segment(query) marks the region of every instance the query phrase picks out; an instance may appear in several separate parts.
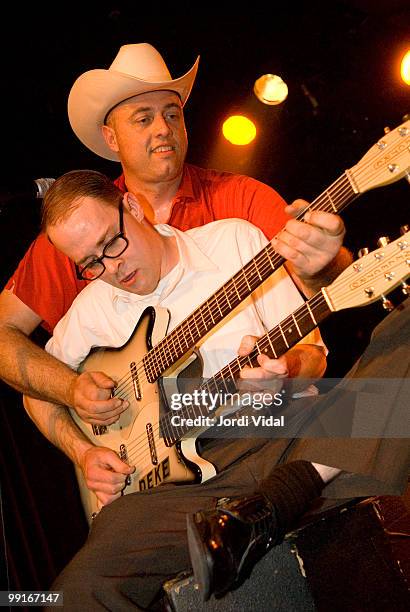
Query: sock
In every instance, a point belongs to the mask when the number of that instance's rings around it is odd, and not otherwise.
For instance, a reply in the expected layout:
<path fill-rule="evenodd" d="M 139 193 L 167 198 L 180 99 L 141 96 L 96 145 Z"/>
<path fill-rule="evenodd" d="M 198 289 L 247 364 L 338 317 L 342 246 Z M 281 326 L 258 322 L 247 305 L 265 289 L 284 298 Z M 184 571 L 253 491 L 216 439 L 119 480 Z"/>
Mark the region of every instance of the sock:
<path fill-rule="evenodd" d="M 296 518 L 304 513 L 309 503 L 319 496 L 325 484 L 316 469 L 308 461 L 299 460 L 286 464 L 280 465 L 274 469 L 272 473 L 266 480 L 262 481 L 256 492 L 265 496 L 275 506 L 277 523 L 280 531 L 285 534 L 292 525 Z"/>

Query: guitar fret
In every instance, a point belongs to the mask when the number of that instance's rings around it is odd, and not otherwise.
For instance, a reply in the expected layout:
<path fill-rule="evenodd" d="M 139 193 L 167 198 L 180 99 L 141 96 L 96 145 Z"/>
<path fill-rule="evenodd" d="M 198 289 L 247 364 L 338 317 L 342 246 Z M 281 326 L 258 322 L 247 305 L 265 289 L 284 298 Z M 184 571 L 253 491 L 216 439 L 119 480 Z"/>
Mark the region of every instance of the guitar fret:
<path fill-rule="evenodd" d="M 270 265 L 273 271 L 274 269 L 275 271 L 275 266 L 272 260 L 270 252 L 271 245 L 269 245 L 266 249 L 266 253 L 269 260 Z"/>
<path fill-rule="evenodd" d="M 239 293 L 234 279 L 232 279 L 232 283 L 236 292 L 237 296 L 238 296 L 238 300 L 241 301 L 241 295 Z"/>
<path fill-rule="evenodd" d="M 243 276 L 248 287 L 249 291 L 252 291 L 251 285 L 249 283 L 244 269 L 242 269 L 241 274 L 242 272 L 242 276 Z"/>
<path fill-rule="evenodd" d="M 300 330 L 299 326 L 295 317 L 293 313 L 291 314 L 293 315 L 291 315 L 295 324 L 295 325 L 300 337 L 302 337 L 302 334 Z"/>
<path fill-rule="evenodd" d="M 196 329 L 197 330 L 198 338 L 201 338 L 201 334 L 196 318 L 196 316 L 193 317 L 193 318 Z"/>
<path fill-rule="evenodd" d="M 289 345 L 285 336 L 284 332 L 283 332 L 281 324 L 279 322 L 278 327 L 280 331 L 284 341 L 287 347 L 288 349 L 289 347 Z"/>
<path fill-rule="evenodd" d="M 215 325 L 215 321 L 213 317 L 212 312 L 209 305 L 209 302 L 207 302 L 207 305 L 209 313 L 210 314 L 213 325 Z"/>
<path fill-rule="evenodd" d="M 180 337 L 179 333 L 176 333 L 172 332 L 172 335 L 175 335 L 178 342 L 179 347 L 180 351 L 178 354 L 178 356 L 182 356 L 184 353 L 184 351 L 181 344 Z"/>
<path fill-rule="evenodd" d="M 225 285 L 223 288 L 226 298 L 228 305 L 230 310 L 232 310 L 232 306 L 229 300 L 229 298 L 227 292 L 225 288 Z"/>
<path fill-rule="evenodd" d="M 329 200 L 330 204 L 332 208 L 335 213 L 338 213 L 338 210 L 333 201 L 330 195 L 329 190 L 325 192 Z"/>
<path fill-rule="evenodd" d="M 215 295 L 215 298 L 216 304 L 221 316 L 222 319 L 223 317 L 223 313 L 220 306 L 218 298 L 218 293 L 219 293 L 218 291 Z"/>
<path fill-rule="evenodd" d="M 174 353 L 174 358 L 176 358 L 178 357 L 178 353 L 174 342 L 174 338 L 172 333 L 167 336 L 167 337 L 172 345 L 173 355 Z"/>
<path fill-rule="evenodd" d="M 159 366 L 158 355 L 158 351 L 154 349 L 152 352 L 153 361 L 153 365 L 156 373 L 161 371 Z"/>
<path fill-rule="evenodd" d="M 254 266 L 256 270 L 257 275 L 258 275 L 260 280 L 262 280 L 262 277 L 259 271 L 259 269 L 257 263 L 256 264 L 256 259 L 251 260 L 253 261 Z"/>
<path fill-rule="evenodd" d="M 267 339 L 271 348 L 273 354 L 275 358 L 277 358 L 277 354 L 273 345 L 271 341 L 270 335 L 268 332 L 267 337 Z"/>
<path fill-rule="evenodd" d="M 206 333 L 208 331 L 208 327 L 205 321 L 203 313 L 203 309 L 201 308 L 200 307 L 200 312 L 199 310 L 203 323 Z"/>
<path fill-rule="evenodd" d="M 187 321 L 187 325 L 189 333 L 190 337 L 191 335 L 192 344 L 195 344 L 195 340 L 194 336 L 192 332 L 191 326 L 191 322 L 189 318 Z"/>
<path fill-rule="evenodd" d="M 310 307 L 309 302 L 306 302 L 306 306 L 312 319 L 315 324 L 316 326 L 317 324 L 317 322 Z"/>

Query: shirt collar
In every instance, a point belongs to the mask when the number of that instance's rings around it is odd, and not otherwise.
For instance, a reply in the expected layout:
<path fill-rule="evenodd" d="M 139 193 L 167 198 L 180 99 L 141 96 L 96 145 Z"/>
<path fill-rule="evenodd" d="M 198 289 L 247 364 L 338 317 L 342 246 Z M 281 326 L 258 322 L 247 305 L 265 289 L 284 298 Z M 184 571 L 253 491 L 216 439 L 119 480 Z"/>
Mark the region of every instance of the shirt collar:
<path fill-rule="evenodd" d="M 175 228 L 165 224 L 159 224 L 152 227 L 163 236 L 173 236 L 176 238 L 179 260 L 175 267 L 163 278 L 161 279 L 156 288 L 151 294 L 145 295 L 139 295 L 111 286 L 112 294 L 112 299 L 115 301 L 119 300 L 129 302 L 136 301 L 154 305 L 164 300 L 174 289 L 184 275 L 195 273 L 219 270 L 219 267 L 208 256 L 204 254 L 190 235 L 190 232 L 183 232 Z"/>
<path fill-rule="evenodd" d="M 181 199 L 195 200 L 195 193 L 192 179 L 188 164 L 184 164 L 183 168 L 183 172 L 182 179 L 176 194 L 174 198 L 174 201 Z M 114 182 L 121 191 L 126 192 L 127 189 L 123 172 Z"/>

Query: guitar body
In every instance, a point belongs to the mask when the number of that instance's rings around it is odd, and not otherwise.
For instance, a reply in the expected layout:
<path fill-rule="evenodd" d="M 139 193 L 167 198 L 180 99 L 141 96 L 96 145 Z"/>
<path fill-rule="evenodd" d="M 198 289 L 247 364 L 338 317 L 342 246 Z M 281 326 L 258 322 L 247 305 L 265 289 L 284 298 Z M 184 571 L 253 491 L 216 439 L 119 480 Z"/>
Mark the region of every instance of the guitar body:
<path fill-rule="evenodd" d="M 166 309 L 149 307 L 145 310 L 128 341 L 121 348 L 100 348 L 92 350 L 81 366 L 81 371 L 102 371 L 110 375 L 118 384 L 118 395 L 130 401 L 130 406 L 112 426 L 93 426 L 86 423 L 72 409 L 71 414 L 79 428 L 96 445 L 111 448 L 126 462 L 136 466 L 136 470 L 128 479 L 124 493 L 131 493 L 155 487 L 165 482 L 186 483 L 199 481 L 216 474 L 214 467 L 196 454 L 194 441 L 186 441 L 188 460 L 184 460 L 178 443 L 170 447 L 166 446 L 158 428 L 160 413 L 165 405 L 161 382 L 150 383 L 141 369 L 133 373 L 133 364 L 141 364 L 143 358 L 152 347 L 165 336 L 169 322 L 169 314 Z M 95 494 L 89 490 L 80 469 L 76 468 L 83 504 L 88 520 L 100 509 Z M 176 366 L 170 374 L 171 385 L 177 382 L 178 373 L 186 368 L 186 361 Z M 121 382 L 128 378 L 127 384 Z"/>

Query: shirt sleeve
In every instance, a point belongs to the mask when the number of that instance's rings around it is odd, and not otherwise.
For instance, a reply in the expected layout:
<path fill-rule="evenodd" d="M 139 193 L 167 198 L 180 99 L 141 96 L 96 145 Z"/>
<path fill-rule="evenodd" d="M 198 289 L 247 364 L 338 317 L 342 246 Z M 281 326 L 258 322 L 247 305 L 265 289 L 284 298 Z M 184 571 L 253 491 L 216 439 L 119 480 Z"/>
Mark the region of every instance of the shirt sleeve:
<path fill-rule="evenodd" d="M 219 186 L 218 197 L 214 198 L 214 207 L 215 220 L 227 218 L 237 218 L 246 220 L 258 227 L 269 240 L 283 228 L 289 218 L 285 211 L 286 202 L 273 188 L 253 178 L 243 175 L 227 175 Z"/>
<path fill-rule="evenodd" d="M 52 338 L 48 341 L 45 348 L 48 352 L 74 369 L 77 369 L 87 356 L 92 347 L 109 345 L 109 338 L 105 337 L 104 330 L 109 330 L 109 314 L 105 315 L 105 309 L 100 307 L 100 301 L 95 291 L 89 289 L 77 297 L 68 311 L 55 327 Z M 110 302 L 106 302 L 108 311 Z"/>
<path fill-rule="evenodd" d="M 51 333 L 56 324 L 68 310 L 78 293 L 86 286 L 86 282 L 77 280 L 73 263 L 53 246 L 44 234 L 40 234 L 32 244 L 21 261 L 17 269 L 4 287 L 13 293 L 42 319 L 42 326 Z"/>

